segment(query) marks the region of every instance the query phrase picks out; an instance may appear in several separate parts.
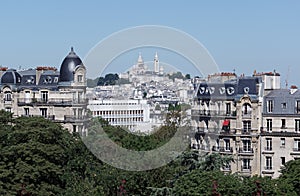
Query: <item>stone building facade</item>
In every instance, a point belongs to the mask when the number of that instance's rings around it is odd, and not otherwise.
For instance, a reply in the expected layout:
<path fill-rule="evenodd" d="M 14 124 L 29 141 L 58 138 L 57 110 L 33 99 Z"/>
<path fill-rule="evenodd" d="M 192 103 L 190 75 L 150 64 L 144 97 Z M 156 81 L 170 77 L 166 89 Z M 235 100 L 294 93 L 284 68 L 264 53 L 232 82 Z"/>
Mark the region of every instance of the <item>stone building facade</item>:
<path fill-rule="evenodd" d="M 212 75 L 207 82 L 201 82 L 197 87 L 195 91 L 195 97 L 192 112 L 192 124 L 195 129 L 195 137 L 192 142 L 192 148 L 199 149 L 208 152 L 217 152 L 233 156 L 234 162 L 221 169 L 227 172 L 240 173 L 241 175 L 250 176 L 256 175 L 276 177 L 280 176 L 280 168 L 286 162 L 300 157 L 300 93 L 296 88 L 289 90 L 280 88 L 280 75 L 277 73 L 255 73 L 250 77 L 234 77 L 233 74 L 225 73 Z"/>
<path fill-rule="evenodd" d="M 35 69 L 22 70 L 18 71 L 13 69 L 1 68 L 0 75 L 0 109 L 12 112 L 14 117 L 23 116 L 41 116 L 55 122 L 60 123 L 71 132 L 78 132 L 86 134 L 86 127 L 85 127 L 87 107 L 87 101 L 85 97 L 86 89 L 86 69 L 81 60 L 75 53 L 72 48 L 70 53 L 66 56 L 61 65 L 59 71 L 54 67 L 44 67 L 40 66 Z"/>

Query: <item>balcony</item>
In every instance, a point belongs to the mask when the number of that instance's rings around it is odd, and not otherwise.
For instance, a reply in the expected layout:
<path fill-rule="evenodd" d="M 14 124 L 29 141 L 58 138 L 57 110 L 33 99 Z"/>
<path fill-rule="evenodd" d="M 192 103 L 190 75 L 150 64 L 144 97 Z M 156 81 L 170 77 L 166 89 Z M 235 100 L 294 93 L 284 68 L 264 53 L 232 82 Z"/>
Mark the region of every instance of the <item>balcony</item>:
<path fill-rule="evenodd" d="M 300 147 L 298 148 L 293 148 L 293 151 L 289 154 L 294 155 L 300 155 Z"/>
<path fill-rule="evenodd" d="M 64 120 L 62 121 L 67 122 L 73 123 L 76 122 L 83 122 L 88 120 L 89 118 L 85 116 L 81 116 L 69 115 L 65 115 L 64 118 Z"/>
<path fill-rule="evenodd" d="M 263 169 L 262 173 L 265 174 L 270 174 L 268 175 L 273 174 L 275 173 L 272 166 L 265 166 Z"/>
<path fill-rule="evenodd" d="M 254 152 L 253 148 L 244 148 L 246 149 L 242 148 L 240 149 L 238 150 L 240 151 L 238 151 L 240 155 L 253 155 L 254 153 Z"/>
<path fill-rule="evenodd" d="M 233 148 L 231 147 L 226 147 L 228 148 L 223 147 L 219 147 L 219 152 L 226 154 L 232 154 L 233 152 Z"/>
<path fill-rule="evenodd" d="M 272 147 L 265 147 L 262 153 L 265 154 L 274 154 L 274 150 L 273 152 Z"/>
<path fill-rule="evenodd" d="M 7 106 L 11 106 L 12 104 L 12 99 L 4 99 L 4 105 Z"/>
<path fill-rule="evenodd" d="M 193 109 L 191 113 L 192 117 L 223 117 L 221 118 L 230 117 L 234 117 L 234 118 L 236 117 L 236 113 L 235 111 L 231 112 L 226 111 L 212 110 L 199 110 Z"/>
<path fill-rule="evenodd" d="M 250 167 L 252 166 L 243 166 L 242 164 L 241 168 L 241 172 L 246 173 L 250 173 L 252 168 Z"/>
<path fill-rule="evenodd" d="M 199 133 L 215 133 L 215 134 L 219 133 L 219 130 L 221 129 L 215 128 L 208 128 L 200 127 L 196 127 L 196 132 Z"/>
<path fill-rule="evenodd" d="M 45 116 L 39 115 L 22 115 L 20 116 L 27 117 L 42 117 L 49 120 L 53 121 L 57 120 L 55 118 L 55 115 L 49 115 Z"/>
<path fill-rule="evenodd" d="M 48 105 L 57 106 L 68 106 L 72 105 L 72 101 L 71 99 L 57 98 L 47 99 L 27 98 L 23 98 L 25 99 L 20 98 L 19 100 L 18 98 L 18 106 L 31 106 L 35 105 L 40 106 L 50 106 Z"/>
<path fill-rule="evenodd" d="M 242 113 L 242 119 L 251 119 L 252 117 L 252 113 L 253 112 L 250 111 Z"/>

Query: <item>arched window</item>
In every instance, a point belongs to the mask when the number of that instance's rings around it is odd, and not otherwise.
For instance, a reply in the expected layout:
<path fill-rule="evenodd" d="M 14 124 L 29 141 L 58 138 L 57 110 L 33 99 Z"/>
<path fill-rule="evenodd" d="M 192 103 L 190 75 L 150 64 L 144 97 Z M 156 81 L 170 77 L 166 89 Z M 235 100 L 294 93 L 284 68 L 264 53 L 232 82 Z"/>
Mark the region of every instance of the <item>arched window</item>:
<path fill-rule="evenodd" d="M 4 97 L 4 101 L 12 101 L 12 95 L 11 91 L 5 91 L 4 94 L 5 94 Z"/>
<path fill-rule="evenodd" d="M 249 103 L 245 103 L 244 105 L 243 103 L 243 107 L 242 110 L 244 115 L 248 115 L 251 114 L 252 109 L 250 104 Z"/>

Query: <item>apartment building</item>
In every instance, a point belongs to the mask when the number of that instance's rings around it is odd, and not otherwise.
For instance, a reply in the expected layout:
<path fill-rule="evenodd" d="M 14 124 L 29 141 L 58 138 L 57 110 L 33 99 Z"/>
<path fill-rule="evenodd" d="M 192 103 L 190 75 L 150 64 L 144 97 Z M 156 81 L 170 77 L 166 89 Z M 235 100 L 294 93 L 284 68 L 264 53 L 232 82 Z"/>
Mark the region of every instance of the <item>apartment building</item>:
<path fill-rule="evenodd" d="M 264 176 L 278 177 L 280 174 L 279 170 L 286 162 L 295 159 L 300 158 L 300 93 L 296 87 L 292 86 L 290 90 L 288 89 L 277 89 L 270 92 L 264 97 L 264 105 L 262 117 L 263 117 L 263 125 L 261 129 L 261 135 L 260 139 L 261 145 L 261 160 L 260 164 L 261 170 L 261 175 Z"/>
<path fill-rule="evenodd" d="M 87 121 L 86 113 L 87 105 L 87 101 L 85 97 L 86 89 L 86 69 L 81 60 L 76 54 L 72 48 L 69 54 L 64 59 L 58 72 L 57 67 L 40 66 L 35 69 L 20 70 L 20 71 L 3 67 L 0 70 L 0 108 L 13 113 L 13 117 L 24 116 L 41 116 L 55 122 L 60 123 L 71 132 L 79 132 L 83 134 L 86 134 L 85 122 Z"/>

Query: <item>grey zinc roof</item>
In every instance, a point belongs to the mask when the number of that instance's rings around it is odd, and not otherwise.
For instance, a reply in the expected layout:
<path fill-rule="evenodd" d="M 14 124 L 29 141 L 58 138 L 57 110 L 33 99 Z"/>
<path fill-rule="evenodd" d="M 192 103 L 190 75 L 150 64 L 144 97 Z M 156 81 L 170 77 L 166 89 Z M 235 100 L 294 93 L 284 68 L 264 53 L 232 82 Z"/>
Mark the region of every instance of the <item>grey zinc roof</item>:
<path fill-rule="evenodd" d="M 280 115 L 284 114 L 287 115 L 291 115 L 296 114 L 296 101 L 300 101 L 300 92 L 298 89 L 295 93 L 291 94 L 289 89 L 279 89 L 275 90 L 272 90 L 269 94 L 264 97 L 264 108 L 263 112 L 264 114 L 275 115 Z M 273 111 L 272 113 L 268 113 L 267 110 L 267 103 L 269 100 L 273 100 Z M 286 103 L 286 109 L 282 108 L 282 104 L 285 103 Z"/>

